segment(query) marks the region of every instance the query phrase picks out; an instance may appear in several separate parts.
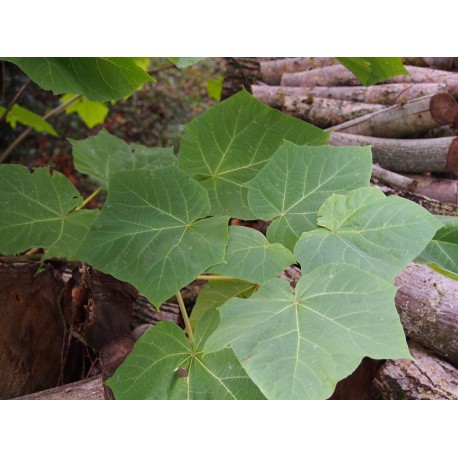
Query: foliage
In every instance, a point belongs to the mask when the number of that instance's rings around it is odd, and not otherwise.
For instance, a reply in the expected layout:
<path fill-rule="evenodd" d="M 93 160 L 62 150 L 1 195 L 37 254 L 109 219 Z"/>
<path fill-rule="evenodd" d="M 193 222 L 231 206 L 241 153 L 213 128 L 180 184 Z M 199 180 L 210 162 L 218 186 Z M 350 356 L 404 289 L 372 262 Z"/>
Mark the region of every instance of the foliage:
<path fill-rule="evenodd" d="M 94 102 L 84 97 L 83 97 L 78 100 L 67 107 L 65 110 L 66 114 L 77 113 L 87 126 L 91 128 L 104 122 L 109 111 L 108 107 L 105 103 L 99 102 Z M 60 102 L 66 102 L 72 99 L 75 96 L 72 94 L 66 94 L 60 98 Z"/>
<path fill-rule="evenodd" d="M 7 113 L 6 120 L 11 126 L 14 129 L 18 123 L 31 127 L 35 130 L 39 132 L 46 132 L 54 136 L 59 136 L 55 130 L 48 122 L 38 115 L 31 111 L 21 106 L 16 103 L 12 106 L 11 110 Z M 6 110 L 4 107 L 0 106 L 0 117 Z"/>
<path fill-rule="evenodd" d="M 191 66 L 200 61 L 204 59 L 203 57 L 169 57 L 168 59 L 178 68 L 187 68 L 185 67 Z"/>

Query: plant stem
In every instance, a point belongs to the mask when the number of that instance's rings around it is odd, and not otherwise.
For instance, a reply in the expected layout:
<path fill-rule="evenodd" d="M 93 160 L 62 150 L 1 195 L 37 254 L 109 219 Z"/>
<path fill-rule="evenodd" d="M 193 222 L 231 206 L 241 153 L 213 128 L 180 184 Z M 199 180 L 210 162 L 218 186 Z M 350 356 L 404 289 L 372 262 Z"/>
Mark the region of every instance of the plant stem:
<path fill-rule="evenodd" d="M 31 82 L 30 78 L 28 81 L 26 81 L 18 91 L 10 102 L 4 113 L 0 116 L 0 123 L 6 118 L 9 112 L 10 112 L 14 105 L 18 100 L 23 93 Z"/>
<path fill-rule="evenodd" d="M 74 210 L 76 211 L 80 210 L 83 208 L 94 198 L 104 189 L 101 187 L 99 187 L 89 196 L 85 199 L 81 205 Z"/>
<path fill-rule="evenodd" d="M 14 149 L 26 138 L 33 129 L 33 128 L 29 127 L 20 134 L 9 146 L 3 153 L 0 158 L 0 163 L 3 163 Z M 83 96 L 79 95 L 75 95 L 75 96 L 55 108 L 42 117 L 43 120 L 47 120 L 49 118 L 62 112 L 69 106 L 75 102 Z"/>
<path fill-rule="evenodd" d="M 196 277 L 197 280 L 219 280 L 224 281 L 237 280 L 237 278 L 229 276 L 217 275 L 201 275 Z"/>
<path fill-rule="evenodd" d="M 185 323 L 185 332 L 186 332 L 191 343 L 194 341 L 194 338 L 191 325 L 189 319 L 183 299 L 180 291 L 179 290 L 176 294 L 176 298 L 177 298 L 180 310 L 181 313 Z"/>

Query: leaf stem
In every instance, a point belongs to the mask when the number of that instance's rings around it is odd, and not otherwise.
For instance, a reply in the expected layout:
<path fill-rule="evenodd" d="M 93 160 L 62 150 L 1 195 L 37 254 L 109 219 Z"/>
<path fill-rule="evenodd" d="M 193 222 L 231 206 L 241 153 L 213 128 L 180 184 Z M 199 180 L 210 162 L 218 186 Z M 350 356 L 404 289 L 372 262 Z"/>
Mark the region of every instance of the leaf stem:
<path fill-rule="evenodd" d="M 239 280 L 235 277 L 220 275 L 200 275 L 195 278 L 198 280 L 219 280 L 224 281 Z"/>
<path fill-rule="evenodd" d="M 181 313 L 185 323 L 185 332 L 186 332 L 191 343 L 194 341 L 194 337 L 189 319 L 183 299 L 180 291 L 179 290 L 176 294 L 176 298 L 177 298 L 180 310 Z"/>
<path fill-rule="evenodd" d="M 0 157 L 0 163 L 3 163 L 7 159 L 10 154 L 29 134 L 33 129 L 32 127 L 29 127 L 20 134 L 7 148 Z M 83 96 L 80 95 L 75 95 L 75 96 L 55 108 L 42 117 L 43 120 L 47 120 L 47 119 L 60 113 L 66 109 L 69 106 L 75 102 Z"/>
<path fill-rule="evenodd" d="M 93 193 L 87 197 L 79 207 L 75 208 L 75 211 L 81 210 L 83 208 L 94 198 L 104 189 L 102 187 L 98 187 Z"/>

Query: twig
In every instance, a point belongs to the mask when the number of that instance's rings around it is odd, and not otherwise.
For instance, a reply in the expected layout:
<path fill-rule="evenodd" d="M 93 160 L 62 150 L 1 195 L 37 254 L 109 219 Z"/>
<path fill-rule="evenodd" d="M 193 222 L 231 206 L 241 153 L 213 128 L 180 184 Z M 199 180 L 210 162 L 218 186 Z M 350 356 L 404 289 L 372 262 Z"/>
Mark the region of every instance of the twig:
<path fill-rule="evenodd" d="M 31 82 L 30 78 L 29 80 L 25 82 L 17 92 L 13 98 L 10 102 L 4 113 L 0 116 L 0 123 L 6 118 L 8 114 Z"/>

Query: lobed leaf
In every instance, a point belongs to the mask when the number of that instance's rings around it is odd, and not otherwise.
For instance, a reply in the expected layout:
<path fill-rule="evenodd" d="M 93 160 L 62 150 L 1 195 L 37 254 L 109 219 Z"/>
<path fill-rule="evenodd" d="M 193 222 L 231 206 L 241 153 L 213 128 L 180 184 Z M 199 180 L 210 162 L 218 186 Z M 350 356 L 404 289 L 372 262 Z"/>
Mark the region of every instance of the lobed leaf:
<path fill-rule="evenodd" d="M 408 200 L 395 196 L 386 197 L 379 189 L 367 187 L 351 191 L 347 196 L 333 195 L 326 200 L 318 211 L 318 225 L 323 227 L 303 234 L 295 246 L 295 253 L 301 265 L 302 273 L 309 272 L 322 265 L 340 262 L 352 264 L 392 282 L 396 275 L 423 250 L 440 226 L 436 218 L 420 206 Z"/>
<path fill-rule="evenodd" d="M 101 183 L 104 187 L 108 187 L 109 177 L 112 172 L 125 170 L 146 169 L 165 167 L 174 164 L 176 160 L 172 147 L 168 148 L 155 147 L 151 148 L 135 144 L 130 145 L 117 137 L 108 133 L 106 130 L 102 130 L 97 135 L 89 137 L 83 140 L 69 140 L 72 146 L 72 152 L 74 159 L 75 168 L 82 173 L 88 174 L 92 178 Z"/>
<path fill-rule="evenodd" d="M 108 199 L 99 216 L 90 229 L 78 253 L 79 257 L 98 269 L 135 286 L 157 307 L 211 266 L 224 261 L 224 255 L 228 236 L 227 217 L 215 217 L 207 218 L 210 206 L 207 194 L 204 188 L 183 172 L 172 166 L 160 169 L 124 171 L 111 174 Z"/>
<path fill-rule="evenodd" d="M 296 262 L 294 255 L 286 248 L 282 245 L 278 243 L 270 244 L 262 233 L 251 228 L 239 226 L 229 226 L 229 241 L 227 246 L 225 263 L 212 266 L 208 271 L 216 274 L 232 276 L 249 282 L 261 284 L 270 279 L 275 277 L 280 274 L 289 266 Z"/>
<path fill-rule="evenodd" d="M 45 90 L 50 90 L 56 95 L 64 93 L 80 94 L 95 102 L 103 102 L 120 99 L 131 94 L 148 81 L 156 81 L 135 63 L 134 58 L 126 57 L 105 58 L 93 57 L 15 57 L 9 57 L 1 59 L 14 63 L 36 83 Z"/>
<path fill-rule="evenodd" d="M 57 137 L 58 135 L 54 128 L 45 120 L 37 114 L 15 103 L 7 115 L 6 120 L 11 126 L 14 129 L 18 123 L 31 127 L 38 132 L 45 132 Z M 5 108 L 0 106 L 0 117 L 6 110 Z"/>
<path fill-rule="evenodd" d="M 271 242 L 280 242 L 292 251 L 301 233 L 316 229 L 316 214 L 323 202 L 334 193 L 344 193 L 363 186 L 368 186 L 371 174 L 372 160 L 370 147 L 299 146 L 285 141 L 275 153 L 269 162 L 254 179 L 247 184 L 249 205 L 257 219 L 274 220 L 267 230 L 267 239 Z"/>
<path fill-rule="evenodd" d="M 67 107 L 64 111 L 68 114 L 77 113 L 86 125 L 90 128 L 103 123 L 108 115 L 109 109 L 105 103 L 99 102 L 94 102 L 84 97 L 77 100 Z M 66 94 L 60 98 L 60 102 L 65 102 L 74 97 L 74 94 Z"/>
<path fill-rule="evenodd" d="M 40 247 L 47 250 L 45 258 L 58 257 L 74 259 L 76 250 L 98 212 L 90 210 L 72 211 L 78 206 L 82 204 L 83 200 L 79 193 L 69 180 L 59 172 L 50 173 L 49 169 L 41 168 L 35 169 L 32 174 L 26 167 L 20 165 L 2 164 L 0 168 L 0 253 L 15 255 L 34 247 Z"/>
<path fill-rule="evenodd" d="M 284 139 L 300 144 L 323 144 L 327 142 L 328 134 L 317 128 L 298 119 L 286 115 L 265 105 L 246 92 L 243 91 L 213 107 L 185 126 L 185 133 L 182 139 L 178 159 L 179 167 L 195 178 L 207 189 L 210 198 L 212 215 L 227 215 L 243 219 L 255 219 L 247 200 L 247 190 L 246 183 L 257 175 L 260 170 L 265 166 Z"/>
<path fill-rule="evenodd" d="M 384 280 L 349 264 L 338 263 L 321 267 L 302 277 L 297 284 L 295 295 L 291 292 L 289 283 L 281 279 L 273 279 L 261 286 L 260 290 L 248 299 L 231 299 L 220 308 L 221 323 L 204 345 L 204 352 L 219 351 L 230 346 L 247 373 L 268 399 L 326 399 L 331 395 L 337 382 L 352 373 L 365 355 L 377 359 L 410 357 L 403 330 L 394 305 L 395 286 Z"/>

